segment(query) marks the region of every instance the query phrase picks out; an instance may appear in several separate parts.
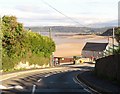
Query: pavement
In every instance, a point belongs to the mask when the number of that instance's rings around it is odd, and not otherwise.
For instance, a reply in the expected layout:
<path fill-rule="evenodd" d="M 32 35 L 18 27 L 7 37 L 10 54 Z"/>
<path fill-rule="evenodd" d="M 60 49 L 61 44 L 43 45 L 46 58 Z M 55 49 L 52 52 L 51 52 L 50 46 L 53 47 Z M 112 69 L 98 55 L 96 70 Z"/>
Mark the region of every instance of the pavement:
<path fill-rule="evenodd" d="M 33 74 L 37 72 L 43 72 L 41 71 L 45 72 L 44 71 L 54 70 L 58 70 L 66 68 L 67 67 L 54 67 L 52 68 L 45 68 L 41 69 L 43 68 L 39 69 L 35 69 L 27 70 L 20 71 L 9 73 L 4 73 L 3 75 L 3 72 L 1 76 L 0 77 L 0 82 L 4 80 L 5 80 L 15 77 L 22 75 L 31 74 L 29 73 Z"/>
<path fill-rule="evenodd" d="M 94 72 L 89 70 L 90 71 L 85 71 L 77 75 L 77 78 L 81 84 L 81 81 L 84 85 L 88 86 L 90 90 L 92 90 L 97 93 L 102 94 L 120 94 L 120 85 L 115 82 L 109 81 L 110 80 L 100 78 L 95 75 Z"/>

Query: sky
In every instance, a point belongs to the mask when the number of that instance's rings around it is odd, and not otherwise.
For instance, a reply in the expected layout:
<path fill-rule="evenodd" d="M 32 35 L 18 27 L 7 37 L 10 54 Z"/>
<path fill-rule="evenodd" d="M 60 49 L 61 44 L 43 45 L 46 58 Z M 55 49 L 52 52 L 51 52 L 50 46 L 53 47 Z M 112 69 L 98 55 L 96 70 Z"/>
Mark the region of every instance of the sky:
<path fill-rule="evenodd" d="M 1 16 L 8 15 L 12 15 L 17 17 L 19 22 L 23 23 L 25 27 L 26 26 L 89 26 L 93 25 L 97 23 L 104 23 L 113 21 L 117 21 L 118 17 L 118 4 L 119 0 L 0 0 L 0 14 Z"/>

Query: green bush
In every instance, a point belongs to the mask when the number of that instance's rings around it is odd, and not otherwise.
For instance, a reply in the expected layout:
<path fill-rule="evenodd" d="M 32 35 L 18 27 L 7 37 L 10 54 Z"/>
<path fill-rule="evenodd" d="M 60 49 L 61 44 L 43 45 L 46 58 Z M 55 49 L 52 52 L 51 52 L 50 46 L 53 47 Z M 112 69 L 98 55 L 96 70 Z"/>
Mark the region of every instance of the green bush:
<path fill-rule="evenodd" d="M 22 61 L 23 63 L 27 61 L 31 64 L 36 64 L 41 65 L 48 64 L 50 59 L 49 59 L 51 54 L 55 51 L 55 45 L 54 41 L 50 38 L 45 36 L 41 36 L 40 34 L 32 32 L 25 30 L 22 24 L 17 22 L 17 18 L 13 16 L 6 16 L 2 17 L 2 28 L 1 28 L 3 36 L 2 39 L 2 65 L 4 71 L 10 71 L 14 70 L 15 65 Z"/>
<path fill-rule="evenodd" d="M 13 71 L 14 69 L 14 65 L 18 62 L 19 62 L 20 59 L 16 58 L 11 58 L 8 56 L 6 56 L 2 58 L 2 68 L 5 72 L 8 71 Z M 4 62 L 5 62 L 5 63 L 4 64 Z"/>
<path fill-rule="evenodd" d="M 33 54 L 32 56 L 27 59 L 30 64 L 32 65 L 33 64 L 37 64 L 41 66 L 45 64 L 45 65 L 49 64 L 49 58 L 44 57 L 37 54 Z"/>

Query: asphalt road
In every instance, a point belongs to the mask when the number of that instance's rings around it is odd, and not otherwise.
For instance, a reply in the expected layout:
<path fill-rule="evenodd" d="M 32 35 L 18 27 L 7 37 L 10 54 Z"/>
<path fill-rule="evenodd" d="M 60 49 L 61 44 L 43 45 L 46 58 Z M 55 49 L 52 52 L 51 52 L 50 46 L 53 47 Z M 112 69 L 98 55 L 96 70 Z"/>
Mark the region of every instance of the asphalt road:
<path fill-rule="evenodd" d="M 76 76 L 76 75 L 80 73 L 84 70 L 86 70 L 88 69 L 87 65 L 86 67 L 84 66 L 80 67 L 82 66 L 77 67 L 73 66 L 75 67 L 70 67 L 65 69 L 65 68 L 61 70 L 57 70 L 56 72 L 56 70 L 48 71 L 42 73 L 40 72 L 39 74 L 39 72 L 32 74 L 21 76 L 7 80 L 3 81 L 3 85 L 6 85 L 7 88 L 2 90 L 2 94 L 47 94 L 45 93 L 50 94 L 60 94 L 58 93 L 62 94 L 64 93 L 64 94 L 68 93 L 77 94 L 83 94 L 83 93 L 87 94 L 91 94 L 92 92 L 85 87 L 77 81 Z"/>

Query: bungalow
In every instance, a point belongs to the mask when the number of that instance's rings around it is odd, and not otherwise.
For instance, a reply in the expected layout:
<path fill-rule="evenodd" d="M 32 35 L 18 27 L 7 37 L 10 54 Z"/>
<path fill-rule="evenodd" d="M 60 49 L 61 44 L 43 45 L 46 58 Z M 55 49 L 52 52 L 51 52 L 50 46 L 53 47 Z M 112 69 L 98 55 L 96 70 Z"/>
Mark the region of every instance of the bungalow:
<path fill-rule="evenodd" d="M 104 54 L 108 48 L 108 43 L 97 43 L 91 42 L 87 42 L 83 48 L 82 51 L 82 57 L 85 58 L 93 58 L 91 57 L 98 59 L 96 58 L 100 58 L 104 56 Z"/>

